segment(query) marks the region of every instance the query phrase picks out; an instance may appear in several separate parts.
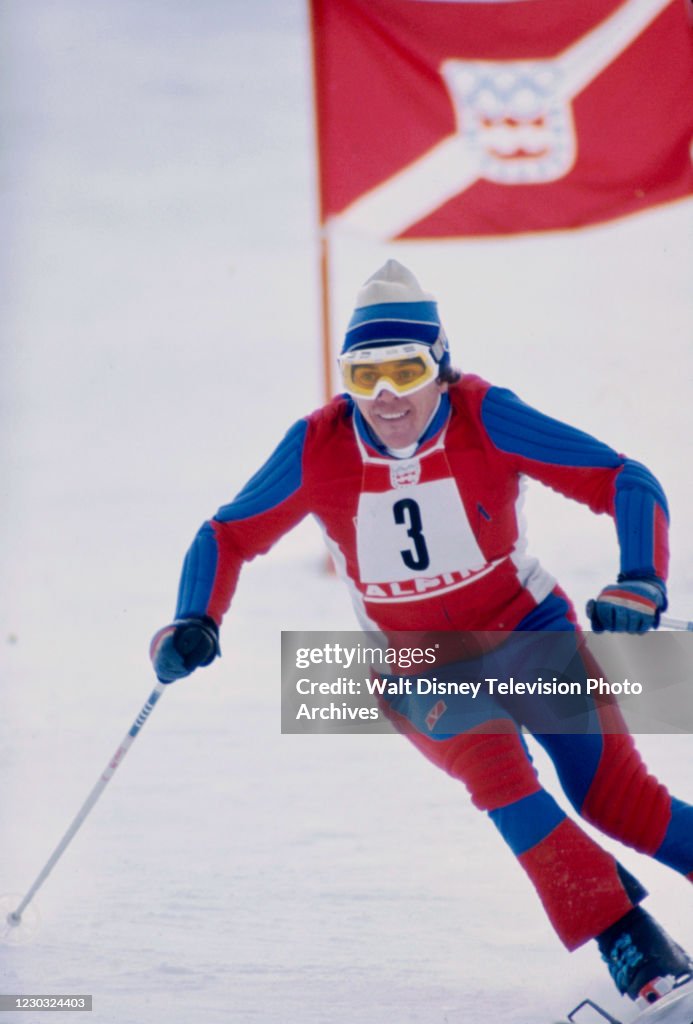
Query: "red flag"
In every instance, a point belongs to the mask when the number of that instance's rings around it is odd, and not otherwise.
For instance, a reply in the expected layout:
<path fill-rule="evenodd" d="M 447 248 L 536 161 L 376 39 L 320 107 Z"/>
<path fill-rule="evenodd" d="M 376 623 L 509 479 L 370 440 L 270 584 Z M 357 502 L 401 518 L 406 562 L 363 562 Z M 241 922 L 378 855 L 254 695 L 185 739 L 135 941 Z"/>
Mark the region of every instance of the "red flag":
<path fill-rule="evenodd" d="M 681 0 L 475 0 L 311 0 L 320 170 L 321 217 L 379 239 L 491 235 L 575 227 L 616 218 L 693 192 L 690 144 L 693 127 L 693 32 Z"/>

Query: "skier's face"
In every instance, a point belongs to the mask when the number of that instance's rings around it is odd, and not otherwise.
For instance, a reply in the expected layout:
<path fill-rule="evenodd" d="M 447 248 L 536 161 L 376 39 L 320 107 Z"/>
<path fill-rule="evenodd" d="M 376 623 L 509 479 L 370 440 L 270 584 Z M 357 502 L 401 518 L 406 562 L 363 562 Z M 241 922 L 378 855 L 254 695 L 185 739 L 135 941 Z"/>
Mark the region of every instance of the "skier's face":
<path fill-rule="evenodd" d="M 353 398 L 354 401 L 369 427 L 386 447 L 393 449 L 405 448 L 417 441 L 423 432 L 436 407 L 441 393 L 447 390 L 447 385 L 433 381 L 413 394 L 398 396 L 387 390 L 382 390 L 375 399 Z"/>

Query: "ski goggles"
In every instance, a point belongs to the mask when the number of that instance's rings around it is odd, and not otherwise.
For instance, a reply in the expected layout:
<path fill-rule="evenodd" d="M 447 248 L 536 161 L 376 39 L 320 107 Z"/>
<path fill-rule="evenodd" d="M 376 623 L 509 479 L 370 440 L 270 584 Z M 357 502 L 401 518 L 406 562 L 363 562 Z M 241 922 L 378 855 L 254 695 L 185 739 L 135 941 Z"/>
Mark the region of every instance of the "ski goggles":
<path fill-rule="evenodd" d="M 398 396 L 411 395 L 437 378 L 438 367 L 428 346 L 411 343 L 381 348 L 352 350 L 340 356 L 338 360 L 345 390 L 352 396 L 368 399 L 375 399 L 382 390 L 386 389 Z"/>

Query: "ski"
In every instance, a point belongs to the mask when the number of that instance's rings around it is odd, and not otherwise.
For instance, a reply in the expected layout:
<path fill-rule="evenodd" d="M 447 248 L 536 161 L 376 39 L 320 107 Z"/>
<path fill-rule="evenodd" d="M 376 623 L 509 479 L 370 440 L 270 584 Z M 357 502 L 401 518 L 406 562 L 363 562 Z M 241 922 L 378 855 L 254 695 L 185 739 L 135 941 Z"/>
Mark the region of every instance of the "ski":
<path fill-rule="evenodd" d="M 629 1017 L 627 1021 L 617 1018 L 591 999 L 585 999 L 567 1015 L 569 1024 L 693 1024 L 693 984 L 689 978 L 652 1004 L 643 1008 L 633 1017 Z"/>

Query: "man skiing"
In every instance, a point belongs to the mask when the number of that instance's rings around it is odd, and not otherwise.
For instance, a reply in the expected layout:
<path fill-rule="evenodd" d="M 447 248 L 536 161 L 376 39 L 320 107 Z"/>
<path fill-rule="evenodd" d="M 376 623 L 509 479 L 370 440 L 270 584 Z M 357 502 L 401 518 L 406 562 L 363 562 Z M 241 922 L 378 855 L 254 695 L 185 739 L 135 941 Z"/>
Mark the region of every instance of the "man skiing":
<path fill-rule="evenodd" d="M 532 477 L 598 512 L 614 516 L 620 550 L 619 580 L 604 587 L 589 609 L 593 630 L 641 633 L 656 627 L 666 604 L 668 510 L 663 489 L 647 469 L 584 433 L 535 411 L 510 392 L 454 370 L 436 304 L 407 269 L 391 259 L 361 289 L 339 358 L 345 393 L 294 425 L 269 459 L 232 501 L 201 527 L 184 561 L 174 622 L 157 632 L 150 650 L 158 679 L 168 683 L 210 663 L 219 652 L 218 629 L 233 596 L 242 564 L 270 547 L 309 512 L 318 519 L 339 572 L 347 579 L 362 628 L 383 631 L 540 631 L 572 635 L 575 657 L 584 658 L 576 614 L 566 594 L 526 551 L 519 507 L 524 476 Z M 490 700 L 478 718 L 450 734 L 437 725 L 424 727 L 428 707 L 415 699 L 390 703 L 389 717 L 428 758 L 465 784 L 476 807 L 487 812 L 529 876 L 560 939 L 570 951 L 594 938 L 620 993 L 648 1002 L 657 1001 L 692 970 L 690 958 L 641 907 L 645 889 L 567 815 L 540 784 L 512 710 Z M 536 734 L 555 764 L 565 792 L 579 814 L 603 832 L 675 869 L 693 882 L 693 807 L 673 797 L 646 769 L 614 706 L 600 710 L 602 728 L 584 734 Z"/>

